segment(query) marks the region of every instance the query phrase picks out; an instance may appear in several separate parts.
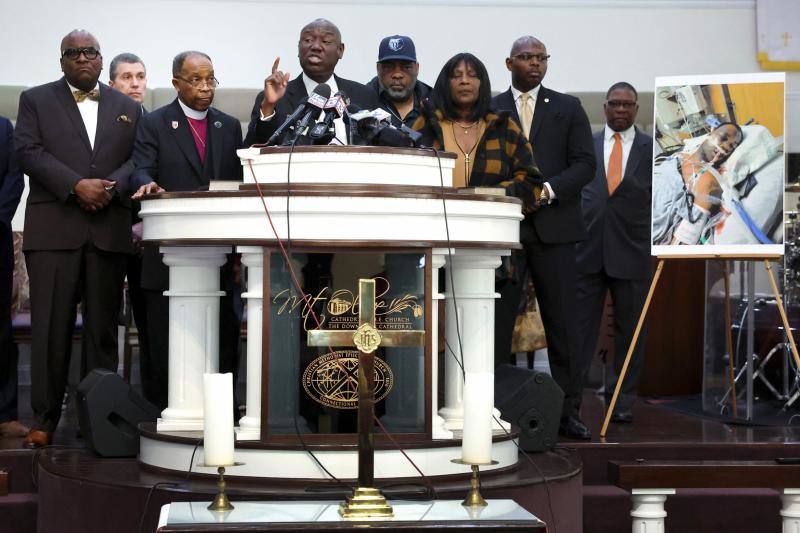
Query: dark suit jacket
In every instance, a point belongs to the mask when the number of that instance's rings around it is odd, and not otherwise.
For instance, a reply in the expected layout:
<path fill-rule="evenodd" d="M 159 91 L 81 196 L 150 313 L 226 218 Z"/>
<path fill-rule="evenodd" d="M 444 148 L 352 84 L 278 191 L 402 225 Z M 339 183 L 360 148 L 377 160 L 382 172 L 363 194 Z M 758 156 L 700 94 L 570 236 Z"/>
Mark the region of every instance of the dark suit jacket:
<path fill-rule="evenodd" d="M 588 231 L 588 239 L 576 245 L 578 273 L 592 274 L 604 270 L 610 276 L 622 279 L 642 279 L 650 277 L 652 269 L 650 253 L 650 229 L 653 139 L 637 129 L 626 165 L 623 179 L 613 195 L 609 196 L 604 161 L 604 148 L 603 131 L 594 135 L 597 170 L 593 181 L 583 189 L 582 200 L 583 213 Z"/>
<path fill-rule="evenodd" d="M 205 164 L 201 165 L 188 121 L 176 98 L 172 103 L 151 112 L 142 118 L 137 133 L 133 159 L 135 163 L 134 182 L 138 186 L 154 181 L 167 191 L 191 191 L 208 190 L 210 180 L 242 180 L 242 167 L 236 150 L 242 147 L 241 123 L 237 119 L 214 108 L 209 108 Z M 144 249 L 141 288 L 153 290 L 166 290 L 168 286 L 168 269 L 163 264 L 156 246 L 148 246 Z"/>
<path fill-rule="evenodd" d="M 589 121 L 578 99 L 574 97 L 554 91 L 542 86 L 539 91 L 529 138 L 536 163 L 555 194 L 557 199 L 550 205 L 529 216 L 541 241 L 547 243 L 569 243 L 584 239 L 586 234 L 580 208 L 581 189 L 592 180 L 596 168 Z M 510 111 L 515 121 L 521 123 L 510 89 L 493 98 L 492 104 L 496 109 Z"/>
<path fill-rule="evenodd" d="M 24 187 L 23 177 L 18 165 L 13 148 L 13 128 L 11 122 L 6 118 L 0 116 L 0 225 L 9 230 L 11 226 L 11 222 L 21 197 Z"/>
<path fill-rule="evenodd" d="M 31 179 L 25 217 L 25 250 L 61 250 L 76 249 L 89 242 L 106 251 L 128 253 L 132 251 L 130 220 L 130 177 L 133 167 L 131 157 L 137 123 L 141 114 L 141 106 L 125 95 L 100 83 L 100 95 L 94 149 L 90 144 L 83 121 L 66 81 L 63 79 L 26 90 L 20 96 L 18 118 L 14 141 L 21 168 Z M 82 210 L 71 191 L 81 178 L 113 180 L 117 182 L 116 193 L 110 204 L 96 214 Z"/>
<path fill-rule="evenodd" d="M 264 96 L 263 90 L 257 95 L 252 112 L 247 134 L 244 142 L 245 146 L 265 142 L 293 111 L 309 97 L 301 76 L 289 81 L 285 95 L 277 103 L 275 109 L 275 116 L 269 121 L 260 121 L 260 109 Z M 345 93 L 352 103 L 363 109 L 374 109 L 379 107 L 378 95 L 369 87 L 353 81 L 334 76 L 339 90 Z"/>

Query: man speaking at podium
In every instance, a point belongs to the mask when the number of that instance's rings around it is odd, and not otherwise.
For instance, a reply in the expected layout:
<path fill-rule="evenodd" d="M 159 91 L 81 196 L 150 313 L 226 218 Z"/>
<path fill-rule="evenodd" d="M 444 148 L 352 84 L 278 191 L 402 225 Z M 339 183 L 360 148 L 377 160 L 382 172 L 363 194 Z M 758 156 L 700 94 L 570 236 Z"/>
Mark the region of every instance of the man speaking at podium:
<path fill-rule="evenodd" d="M 318 84 L 328 84 L 332 95 L 341 90 L 351 102 L 363 109 L 374 109 L 379 107 L 377 94 L 370 88 L 359 83 L 341 78 L 334 74 L 334 68 L 345 52 L 339 29 L 331 22 L 325 19 L 316 19 L 305 26 L 301 31 L 298 46 L 298 57 L 303 74 L 289 82 L 290 74 L 279 70 L 280 57 L 275 60 L 271 73 L 264 83 L 264 90 L 257 95 L 251 115 L 251 119 L 244 142 L 246 146 L 265 142 L 294 110 L 308 98 Z M 347 144 L 346 128 L 342 117 L 334 120 L 335 133 L 334 144 Z"/>

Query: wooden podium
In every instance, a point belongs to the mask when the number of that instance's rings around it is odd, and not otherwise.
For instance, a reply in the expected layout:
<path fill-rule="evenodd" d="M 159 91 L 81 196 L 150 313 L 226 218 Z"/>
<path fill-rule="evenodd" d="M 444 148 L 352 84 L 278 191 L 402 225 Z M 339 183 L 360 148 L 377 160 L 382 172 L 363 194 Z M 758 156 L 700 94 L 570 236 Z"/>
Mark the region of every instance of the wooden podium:
<path fill-rule="evenodd" d="M 143 240 L 159 245 L 170 271 L 170 320 L 169 401 L 155 428 L 143 429 L 139 462 L 160 469 L 213 474 L 213 469 L 203 467 L 202 453 L 192 454 L 203 427 L 202 373 L 218 371 L 219 270 L 227 253 L 239 252 L 247 269 L 247 334 L 246 413 L 237 429 L 236 459 L 245 465 L 228 469 L 226 476 L 322 480 L 328 477 L 303 449 L 309 445 L 335 477 L 351 480 L 358 468 L 354 432 L 321 430 L 323 420 L 341 421 L 347 417 L 329 406 L 313 421 L 297 414 L 314 403 L 297 384 L 307 361 L 294 355 L 293 336 L 309 322 L 313 309 L 330 321 L 358 307 L 353 299 L 333 297 L 337 281 L 308 307 L 293 293 L 281 247 L 289 247 L 293 265 L 313 255 L 332 257 L 334 272 L 341 257 L 348 257 L 351 265 L 380 265 L 367 272 L 415 271 L 410 286 L 396 288 L 415 302 L 403 311 L 425 334 L 424 346 L 418 349 L 419 373 L 417 425 L 393 435 L 426 476 L 469 474 L 469 467 L 450 462 L 460 456 L 460 433 L 464 417 L 462 397 L 464 373 L 494 371 L 493 336 L 495 271 L 503 257 L 519 246 L 520 200 L 486 191 L 452 189 L 453 155 L 425 150 L 372 147 L 280 147 L 240 150 L 245 178 L 238 190 L 155 194 L 142 200 Z M 407 459 L 377 432 L 374 476 L 379 479 L 420 476 Z M 517 450 L 509 435 L 496 423 L 492 457 L 499 463 L 484 470 L 507 468 L 517 463 Z M 444 407 L 438 409 L 438 300 L 446 305 Z M 439 288 L 439 269 L 446 269 L 446 287 Z M 493 403 L 493 394 L 487 394 L 484 401 Z"/>

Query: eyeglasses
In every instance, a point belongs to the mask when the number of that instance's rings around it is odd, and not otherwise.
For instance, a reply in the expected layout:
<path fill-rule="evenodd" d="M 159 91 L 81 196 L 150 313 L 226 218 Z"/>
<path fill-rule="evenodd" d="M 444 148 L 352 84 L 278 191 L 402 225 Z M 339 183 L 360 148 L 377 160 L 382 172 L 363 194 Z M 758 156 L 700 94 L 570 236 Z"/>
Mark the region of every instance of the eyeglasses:
<path fill-rule="evenodd" d="M 620 108 L 628 110 L 633 109 L 637 104 L 637 102 L 627 101 L 610 100 L 606 101 L 606 105 L 611 108 Z"/>
<path fill-rule="evenodd" d="M 524 62 L 529 62 L 534 59 L 541 63 L 547 62 L 551 56 L 548 54 L 539 54 L 521 53 L 512 56 L 513 59 L 517 59 Z"/>
<path fill-rule="evenodd" d="M 97 58 L 100 54 L 99 50 L 92 47 L 87 48 L 69 48 L 62 51 L 62 57 L 66 58 L 70 60 L 77 60 L 82 53 L 86 58 L 88 60 L 93 60 Z"/>
<path fill-rule="evenodd" d="M 196 89 L 200 89 L 205 85 L 212 89 L 213 89 L 219 86 L 219 81 L 214 77 L 208 79 L 195 77 L 190 79 L 186 79 L 179 76 L 175 76 L 175 79 L 178 79 L 187 83 Z"/>

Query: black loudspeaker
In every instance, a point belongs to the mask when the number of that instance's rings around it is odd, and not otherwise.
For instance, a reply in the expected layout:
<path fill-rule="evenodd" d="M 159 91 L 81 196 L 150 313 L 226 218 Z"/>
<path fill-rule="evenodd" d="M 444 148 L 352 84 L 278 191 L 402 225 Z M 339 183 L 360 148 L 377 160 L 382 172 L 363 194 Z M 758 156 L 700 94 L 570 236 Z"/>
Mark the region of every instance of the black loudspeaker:
<path fill-rule="evenodd" d="M 498 366 L 495 371 L 495 405 L 500 411 L 503 419 L 519 427 L 519 444 L 522 451 L 539 452 L 552 449 L 556 444 L 564 393 L 549 374 L 505 364 Z"/>
<path fill-rule="evenodd" d="M 160 413 L 157 407 L 148 402 L 137 393 L 116 373 L 103 369 L 95 369 L 84 378 L 77 388 L 79 423 L 83 437 L 94 452 L 104 457 L 135 457 L 139 450 L 139 441 L 138 424 L 144 422 L 155 422 Z"/>

